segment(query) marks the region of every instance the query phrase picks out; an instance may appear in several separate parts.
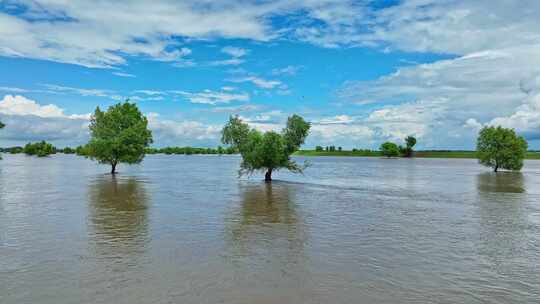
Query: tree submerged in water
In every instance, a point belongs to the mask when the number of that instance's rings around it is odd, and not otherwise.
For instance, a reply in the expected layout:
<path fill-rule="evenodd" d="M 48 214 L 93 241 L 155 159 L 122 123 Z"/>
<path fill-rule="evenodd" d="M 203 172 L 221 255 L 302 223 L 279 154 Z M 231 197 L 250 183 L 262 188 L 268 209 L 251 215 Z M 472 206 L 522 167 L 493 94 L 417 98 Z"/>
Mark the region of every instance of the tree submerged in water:
<path fill-rule="evenodd" d="M 5 127 L 5 123 L 4 125 L 0 120 L 0 129 L 3 129 Z M 2 159 L 1 155 L 0 158 L 1 159 Z"/>
<path fill-rule="evenodd" d="M 89 143 L 84 148 L 84 155 L 97 160 L 102 163 L 111 165 L 111 173 L 115 175 L 117 163 L 121 163 L 136 164 L 141 162 L 145 155 L 145 149 L 152 141 L 152 132 L 147 128 L 148 123 L 147 119 L 139 110 L 135 104 L 127 102 L 120 103 L 110 107 L 106 112 L 101 111 L 99 106 L 95 111 L 90 124 L 91 138 Z"/>
<path fill-rule="evenodd" d="M 288 118 L 286 127 L 279 133 L 272 131 L 263 133 L 251 128 L 237 116 L 231 116 L 228 122 L 222 130 L 222 142 L 236 148 L 240 153 L 242 157 L 241 169 L 238 174 L 251 174 L 256 171 L 265 171 L 265 181 L 269 183 L 272 179 L 272 173 L 283 168 L 295 173 L 301 173 L 306 165 L 300 165 L 290 159 L 291 155 L 298 150 L 308 136 L 311 125 L 298 115 L 294 115 Z"/>
<path fill-rule="evenodd" d="M 477 139 L 477 154 L 480 164 L 493 168 L 494 172 L 496 172 L 500 169 L 519 171 L 523 166 L 523 160 L 527 151 L 528 145 L 527 141 L 522 136 L 518 136 L 513 129 L 504 128 L 500 126 L 496 127 L 495 126 L 482 128 Z"/>
<path fill-rule="evenodd" d="M 48 156 L 57 152 L 55 147 L 51 144 L 47 142 L 43 141 L 35 143 L 27 143 L 23 149 L 23 152 L 28 155 L 34 155 L 40 157 L 44 157 Z"/>
<path fill-rule="evenodd" d="M 400 151 L 398 145 L 394 143 L 390 142 L 386 142 L 382 144 L 381 145 L 379 149 L 380 149 L 382 155 L 389 158 L 392 157 L 397 157 L 400 155 Z"/>
<path fill-rule="evenodd" d="M 411 136 L 407 136 L 405 139 L 406 146 L 405 147 L 401 147 L 400 145 L 400 150 L 401 154 L 405 157 L 412 157 L 413 153 L 413 147 L 416 145 L 417 141 L 415 137 Z"/>

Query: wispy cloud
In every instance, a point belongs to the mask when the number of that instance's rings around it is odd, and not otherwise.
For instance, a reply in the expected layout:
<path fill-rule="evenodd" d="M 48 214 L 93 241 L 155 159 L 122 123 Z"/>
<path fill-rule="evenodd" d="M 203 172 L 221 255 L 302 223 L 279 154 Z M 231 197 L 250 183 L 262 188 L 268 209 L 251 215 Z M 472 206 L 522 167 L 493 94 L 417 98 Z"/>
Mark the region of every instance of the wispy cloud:
<path fill-rule="evenodd" d="M 236 58 L 242 57 L 249 53 L 249 50 L 248 50 L 244 48 L 228 46 L 221 49 L 222 52 Z"/>
<path fill-rule="evenodd" d="M 228 46 L 221 49 L 222 54 L 223 53 L 231 56 L 231 58 L 222 60 L 218 60 L 210 62 L 209 65 L 212 66 L 217 66 L 238 65 L 244 63 L 245 61 L 242 57 L 249 53 L 249 50 L 244 48 Z"/>
<path fill-rule="evenodd" d="M 272 89 L 282 84 L 282 82 L 278 80 L 268 80 L 255 76 L 247 76 L 245 77 L 233 78 L 228 80 L 228 81 L 237 83 L 248 82 L 249 82 L 260 88 L 267 89 Z"/>
<path fill-rule="evenodd" d="M 15 93 L 24 93 L 29 92 L 29 90 L 21 88 L 13 87 L 0 87 L 0 91 L 10 92 Z"/>
<path fill-rule="evenodd" d="M 42 86 L 49 90 L 56 92 L 77 94 L 83 96 L 109 97 L 112 92 L 112 91 L 100 89 L 91 89 L 79 88 L 64 86 L 53 84 L 43 84 Z"/>
<path fill-rule="evenodd" d="M 281 68 L 276 68 L 272 69 L 271 74 L 277 76 L 284 75 L 289 76 L 293 76 L 297 74 L 302 68 L 301 66 L 296 66 L 291 65 Z"/>
<path fill-rule="evenodd" d="M 246 93 L 233 93 L 226 91 L 214 91 L 207 89 L 203 91 L 194 93 L 193 92 L 181 91 L 170 91 L 171 93 L 182 96 L 191 102 L 191 103 L 206 104 L 212 105 L 224 103 L 229 103 L 233 101 L 249 101 L 250 95 Z"/>
<path fill-rule="evenodd" d="M 151 96 L 162 95 L 166 95 L 167 93 L 163 91 L 151 90 L 137 90 L 133 92 Z"/>
<path fill-rule="evenodd" d="M 238 65 L 244 63 L 244 60 L 239 58 L 230 58 L 232 59 L 228 59 L 213 61 L 208 64 L 211 66 L 221 66 L 234 65 Z"/>
<path fill-rule="evenodd" d="M 215 107 L 208 109 L 203 109 L 202 111 L 210 112 L 215 113 L 230 113 L 232 114 L 237 113 L 250 112 L 259 111 L 263 109 L 264 107 L 260 105 L 250 104 L 246 104 L 248 105 L 231 106 L 225 107 Z"/>
<path fill-rule="evenodd" d="M 134 78 L 137 77 L 133 74 L 131 74 L 123 72 L 114 72 L 111 74 L 121 77 L 125 77 Z"/>

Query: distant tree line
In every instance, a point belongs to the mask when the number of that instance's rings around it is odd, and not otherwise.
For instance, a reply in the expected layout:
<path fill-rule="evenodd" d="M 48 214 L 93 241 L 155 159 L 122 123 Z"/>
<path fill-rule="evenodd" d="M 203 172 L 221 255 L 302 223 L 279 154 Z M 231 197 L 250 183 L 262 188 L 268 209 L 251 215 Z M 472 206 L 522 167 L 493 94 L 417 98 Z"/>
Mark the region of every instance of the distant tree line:
<path fill-rule="evenodd" d="M 228 154 L 235 154 L 239 151 L 233 147 L 226 147 L 224 148 L 220 146 L 216 148 L 200 148 L 192 147 L 186 146 L 188 147 L 175 147 L 153 148 L 147 148 L 146 151 L 147 154 L 165 154 L 169 155 L 176 154 L 180 155 L 207 154 L 215 154 L 219 155 Z"/>
<path fill-rule="evenodd" d="M 136 105 L 127 101 L 110 107 L 104 112 L 97 108 L 91 118 L 90 127 L 91 137 L 88 144 L 74 148 L 67 147 L 60 149 L 45 141 L 27 144 L 23 147 L 0 148 L 0 153 L 21 153 L 43 157 L 56 153 L 75 154 L 87 157 L 111 166 L 111 173 L 116 173 L 116 166 L 120 163 L 135 164 L 141 162 L 146 154 L 231 154 L 240 153 L 242 157 L 240 173 L 251 173 L 255 171 L 265 171 L 265 180 L 270 182 L 272 172 L 284 168 L 294 172 L 302 172 L 303 167 L 291 160 L 290 156 L 297 151 L 304 142 L 309 133 L 310 124 L 297 114 L 289 117 L 285 128 L 279 133 L 272 131 L 263 133 L 250 127 L 239 118 L 232 116 L 222 131 L 222 142 L 229 147 L 206 148 L 180 147 L 150 148 L 149 146 L 153 141 L 146 117 L 140 112 Z M 496 126 L 486 126 L 479 131 L 476 153 L 480 164 L 490 167 L 496 172 L 500 169 L 519 171 L 523 166 L 523 161 L 529 145 L 523 136 L 518 136 L 514 130 Z M 404 146 L 389 142 L 382 143 L 378 151 L 363 149 L 353 149 L 352 152 L 356 155 L 396 157 L 412 157 L 414 153 L 413 149 L 417 142 L 414 136 L 406 136 Z M 330 146 L 316 146 L 315 152 L 350 153 L 340 147 Z M 5 128 L 4 124 L 0 121 L 0 129 Z"/>
<path fill-rule="evenodd" d="M 316 146 L 315 151 L 317 152 L 321 152 L 325 151 L 328 152 L 343 151 L 342 147 L 340 146 L 336 148 L 335 146 L 327 146 L 323 148 L 322 146 Z"/>
<path fill-rule="evenodd" d="M 237 148 L 229 147 L 223 147 L 219 146 L 216 148 L 207 148 L 186 146 L 184 147 L 173 147 L 155 148 L 151 147 L 145 148 L 145 154 L 155 154 L 178 155 L 225 155 L 238 154 Z M 0 152 L 14 154 L 25 153 L 31 155 L 37 155 L 34 151 L 43 149 L 38 148 L 44 146 L 41 141 L 34 143 L 30 143 L 23 147 L 19 146 L 0 148 Z M 51 152 L 47 155 L 59 153 L 64 154 L 75 154 L 81 156 L 89 156 L 89 148 L 85 145 L 78 146 L 75 148 L 70 147 L 60 148 L 52 146 L 52 144 L 45 142 L 47 145 L 51 145 L 53 149 L 45 150 Z"/>

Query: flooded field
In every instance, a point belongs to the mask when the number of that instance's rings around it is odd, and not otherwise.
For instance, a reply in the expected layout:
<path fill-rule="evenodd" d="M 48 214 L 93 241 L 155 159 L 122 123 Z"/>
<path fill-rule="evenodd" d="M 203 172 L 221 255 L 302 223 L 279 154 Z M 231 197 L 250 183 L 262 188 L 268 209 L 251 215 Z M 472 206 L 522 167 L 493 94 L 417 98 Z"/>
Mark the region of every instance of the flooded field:
<path fill-rule="evenodd" d="M 534 303 L 540 298 L 540 161 L 526 161 L 523 173 L 491 173 L 471 159 L 308 158 L 312 166 L 301 176 L 278 171 L 271 185 L 263 183 L 261 175 L 238 179 L 239 156 L 148 156 L 141 166 L 120 166 L 117 177 L 106 174 L 109 168 L 75 156 L 58 155 L 42 159 L 6 154 L 0 162 L 0 303 L 289 303 Z"/>

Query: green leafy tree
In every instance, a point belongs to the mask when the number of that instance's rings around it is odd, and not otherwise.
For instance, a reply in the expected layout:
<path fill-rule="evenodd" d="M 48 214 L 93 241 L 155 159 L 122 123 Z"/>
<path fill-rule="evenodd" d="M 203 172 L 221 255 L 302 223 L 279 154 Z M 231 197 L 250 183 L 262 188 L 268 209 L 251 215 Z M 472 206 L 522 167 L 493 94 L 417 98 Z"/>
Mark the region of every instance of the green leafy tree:
<path fill-rule="evenodd" d="M 495 126 L 482 128 L 477 139 L 477 154 L 480 164 L 493 168 L 494 172 L 496 172 L 500 169 L 519 171 L 523 166 L 523 160 L 527 151 L 528 145 L 527 141 L 522 137 L 517 135 L 513 129 L 504 128 L 500 126 L 496 127 Z"/>
<path fill-rule="evenodd" d="M 222 142 L 229 145 L 240 152 L 242 159 L 240 174 L 251 174 L 256 171 L 265 171 L 265 181 L 271 181 L 273 172 L 278 170 L 284 168 L 296 173 L 302 172 L 305 166 L 301 166 L 290 159 L 290 155 L 297 151 L 304 142 L 309 133 L 310 123 L 306 122 L 303 118 L 297 115 L 289 117 L 285 128 L 279 133 L 272 131 L 263 133 L 251 128 L 237 116 L 233 117 L 231 116 L 229 121 L 222 130 Z"/>
<path fill-rule="evenodd" d="M 5 123 L 4 125 L 0 120 L 0 129 L 3 129 L 5 127 Z M 1 159 L 2 159 L 1 155 L 0 158 Z"/>
<path fill-rule="evenodd" d="M 404 147 L 400 147 L 400 150 L 404 157 L 412 157 L 413 151 L 413 147 L 416 145 L 417 141 L 415 137 L 411 136 L 407 136 L 405 139 L 406 146 Z"/>
<path fill-rule="evenodd" d="M 324 150 L 322 146 L 316 146 L 315 151 L 320 152 L 322 152 Z"/>
<path fill-rule="evenodd" d="M 83 145 L 85 146 L 77 146 L 75 150 L 76 155 L 81 156 L 89 156 L 88 145 Z"/>
<path fill-rule="evenodd" d="M 145 148 L 149 146 L 152 142 L 152 134 L 148 127 L 148 122 L 146 117 L 142 114 L 134 103 L 126 102 L 111 106 L 105 113 L 97 107 L 90 123 L 91 138 L 84 151 L 87 156 L 102 163 L 111 165 L 111 173 L 116 174 L 116 165 L 120 163 L 135 164 L 139 163 L 144 159 L 145 153 Z"/>
<path fill-rule="evenodd" d="M 51 144 L 44 141 L 40 141 L 42 142 L 32 143 L 27 143 L 23 149 L 23 152 L 28 155 L 43 157 L 51 155 L 56 153 L 56 148 Z"/>
<path fill-rule="evenodd" d="M 62 153 L 67 154 L 73 154 L 75 153 L 75 149 L 74 149 L 70 147 L 64 147 L 66 148 L 62 149 Z"/>
<path fill-rule="evenodd" d="M 382 144 L 381 143 L 380 150 L 382 155 L 388 157 L 395 157 L 399 156 L 400 152 L 399 147 L 394 143 L 390 142 L 386 142 Z"/>

